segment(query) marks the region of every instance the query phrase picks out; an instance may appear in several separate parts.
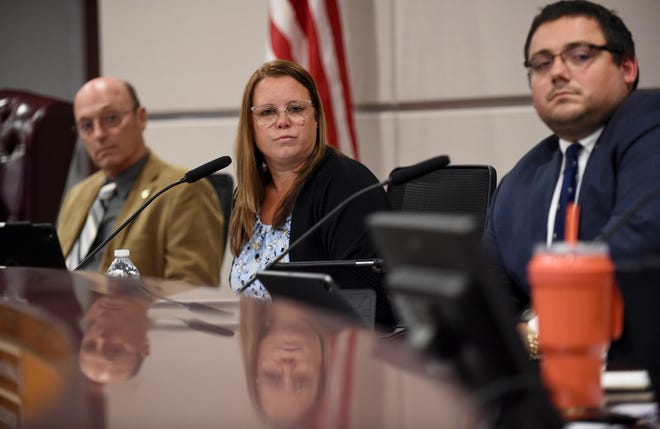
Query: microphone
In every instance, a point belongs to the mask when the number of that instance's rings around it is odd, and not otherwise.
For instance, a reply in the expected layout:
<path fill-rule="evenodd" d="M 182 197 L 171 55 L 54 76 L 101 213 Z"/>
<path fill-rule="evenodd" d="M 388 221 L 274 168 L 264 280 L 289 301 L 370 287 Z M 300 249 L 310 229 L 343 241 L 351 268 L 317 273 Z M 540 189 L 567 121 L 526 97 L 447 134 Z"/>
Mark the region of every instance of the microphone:
<path fill-rule="evenodd" d="M 632 207 L 622 214 L 618 221 L 613 224 L 608 228 L 604 230 L 598 235 L 594 241 L 607 241 L 622 227 L 645 205 L 653 199 L 660 195 L 660 188 L 657 188 L 645 195 L 636 202 Z"/>
<path fill-rule="evenodd" d="M 397 185 L 414 179 L 424 175 L 434 170 L 446 167 L 450 162 L 449 156 L 441 155 L 404 168 L 399 169 L 391 174 L 386 180 L 369 186 L 358 191 L 344 200 L 317 222 L 295 241 L 282 253 L 269 262 L 261 271 L 267 271 L 273 266 L 281 260 L 303 241 L 323 225 L 330 218 L 358 197 L 374 189 L 390 184 Z M 256 274 L 237 290 L 237 293 L 241 293 L 256 281 Z"/>
<path fill-rule="evenodd" d="M 215 172 L 223 169 L 230 165 L 232 161 L 229 156 L 223 156 L 208 162 L 185 173 L 183 179 L 188 183 L 192 183 L 197 181 Z"/>
<path fill-rule="evenodd" d="M 446 155 L 441 155 L 404 168 L 398 169 L 391 173 L 390 177 L 382 184 L 389 184 L 396 185 L 407 182 L 437 169 L 443 168 L 450 163 L 449 157 Z"/>
<path fill-rule="evenodd" d="M 117 228 L 97 246 L 91 251 L 87 255 L 72 271 L 77 271 L 82 268 L 120 232 L 129 224 L 153 201 L 159 196 L 168 190 L 183 183 L 193 183 L 217 171 L 225 168 L 230 165 L 232 161 L 229 156 L 222 156 L 186 172 L 182 178 L 160 190 L 146 201 L 123 223 Z"/>

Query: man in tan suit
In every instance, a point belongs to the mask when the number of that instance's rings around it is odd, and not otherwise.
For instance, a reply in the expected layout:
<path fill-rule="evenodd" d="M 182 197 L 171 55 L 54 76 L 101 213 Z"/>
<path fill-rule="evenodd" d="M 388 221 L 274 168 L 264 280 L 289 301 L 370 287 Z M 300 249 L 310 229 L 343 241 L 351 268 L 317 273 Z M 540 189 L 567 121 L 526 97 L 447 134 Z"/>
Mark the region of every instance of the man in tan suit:
<path fill-rule="evenodd" d="M 146 146 L 143 135 L 147 120 L 146 110 L 140 103 L 135 91 L 129 83 L 112 77 L 100 77 L 87 82 L 78 92 L 74 100 L 74 111 L 77 130 L 91 159 L 100 170 L 72 188 L 65 197 L 58 218 L 58 233 L 63 252 L 68 261 L 81 260 L 85 255 L 70 256 L 80 235 L 89 212 L 102 186 L 110 182 L 116 183 L 116 192 L 104 202 L 105 210 L 91 249 L 96 246 L 151 196 L 166 186 L 182 178 L 186 170 L 171 166 L 161 160 Z M 84 269 L 104 272 L 112 261 L 115 248 L 128 248 L 132 259 L 142 276 L 181 280 L 194 284 L 218 285 L 224 248 L 223 219 L 217 195 L 207 179 L 176 186 L 151 203 L 133 222 L 108 243 L 107 247 L 86 265 Z"/>

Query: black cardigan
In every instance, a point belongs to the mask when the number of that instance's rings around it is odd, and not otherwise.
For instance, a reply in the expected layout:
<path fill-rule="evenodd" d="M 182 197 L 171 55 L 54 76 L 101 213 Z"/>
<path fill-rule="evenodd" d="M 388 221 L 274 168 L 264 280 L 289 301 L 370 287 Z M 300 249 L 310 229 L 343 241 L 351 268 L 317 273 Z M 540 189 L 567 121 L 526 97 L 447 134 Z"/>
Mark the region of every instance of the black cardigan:
<path fill-rule="evenodd" d="M 378 211 L 390 211 L 390 204 L 385 191 L 380 187 L 357 198 L 332 217 L 317 231 L 291 250 L 290 261 L 365 259 L 376 257 L 376 252 L 367 235 L 365 221 L 368 214 Z M 327 150 L 324 157 L 304 185 L 297 198 L 292 211 L 290 245 L 324 216 L 344 200 L 356 192 L 379 181 L 368 168 L 359 162 Z"/>

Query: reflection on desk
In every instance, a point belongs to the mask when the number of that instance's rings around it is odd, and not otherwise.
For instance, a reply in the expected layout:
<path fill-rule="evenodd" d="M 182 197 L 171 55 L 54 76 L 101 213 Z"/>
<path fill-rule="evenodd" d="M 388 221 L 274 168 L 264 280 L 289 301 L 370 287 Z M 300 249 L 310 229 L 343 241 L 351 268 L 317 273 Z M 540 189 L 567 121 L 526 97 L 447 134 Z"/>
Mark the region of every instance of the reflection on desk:
<path fill-rule="evenodd" d="M 7 295 L 0 300 L 0 427 L 23 427 L 25 421 L 34 420 L 46 412 L 51 405 L 64 391 L 73 369 L 72 361 L 73 353 L 72 344 L 66 330 L 56 319 L 41 311 Z"/>
<path fill-rule="evenodd" d="M 269 303 L 248 300 L 227 300 L 218 290 L 153 279 L 111 279 L 99 274 L 44 269 L 0 268 L 0 302 L 21 303 L 29 317 L 41 313 L 60 328 L 61 335 L 48 337 L 47 345 L 61 349 L 64 363 L 50 355 L 43 356 L 63 382 L 39 415 L 22 414 L 19 427 L 36 428 L 119 428 L 242 427 L 443 428 L 476 427 L 479 418 L 466 391 L 447 373 L 428 376 L 428 362 L 396 339 L 383 339 L 343 321 L 286 301 Z M 15 343 L 27 344 L 29 336 L 23 331 L 13 336 Z M 0 416 L 4 417 L 9 409 L 1 402 Z M 87 354 L 97 354 L 88 368 Z M 3 345 L 9 336 L 2 330 Z M 35 369 L 27 368 L 28 374 L 36 374 Z"/>
<path fill-rule="evenodd" d="M 605 392 L 606 406 L 611 412 L 634 417 L 642 424 L 649 425 L 646 427 L 660 427 L 658 424 L 658 411 L 649 376 L 646 370 L 618 369 L 620 370 L 608 370 L 603 373 L 601 379 L 601 384 Z"/>

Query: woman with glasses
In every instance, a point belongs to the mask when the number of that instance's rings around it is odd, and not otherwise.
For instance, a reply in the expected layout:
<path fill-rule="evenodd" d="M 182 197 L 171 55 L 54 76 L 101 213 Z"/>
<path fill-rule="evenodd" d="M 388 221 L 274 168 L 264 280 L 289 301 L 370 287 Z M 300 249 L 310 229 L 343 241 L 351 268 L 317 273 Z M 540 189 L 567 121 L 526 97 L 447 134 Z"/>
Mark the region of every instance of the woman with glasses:
<path fill-rule="evenodd" d="M 253 280 L 254 275 L 276 257 L 287 250 L 291 244 L 340 203 L 354 193 L 379 181 L 363 164 L 345 156 L 326 144 L 324 116 L 319 95 L 313 79 L 305 69 L 295 63 L 282 60 L 276 60 L 264 64 L 253 73 L 244 90 L 236 146 L 236 165 L 237 187 L 230 225 L 229 240 L 234 259 L 230 275 L 230 285 L 235 292 L 246 292 L 257 297 L 267 297 L 267 292 L 261 283 Z M 378 188 L 359 197 L 335 214 L 320 228 L 294 248 L 281 261 L 366 259 L 375 257 L 375 252 L 366 235 L 365 218 L 369 213 L 389 209 L 389 203 L 384 189 Z"/>
<path fill-rule="evenodd" d="M 328 362 L 332 354 L 329 348 L 339 340 L 337 336 L 341 328 L 318 316 L 305 307 L 294 305 L 286 301 L 269 304 L 261 300 L 241 300 L 240 307 L 240 343 L 246 379 L 246 386 L 251 401 L 260 419 L 270 428 L 311 428 L 321 415 L 325 398 L 330 366 Z"/>

